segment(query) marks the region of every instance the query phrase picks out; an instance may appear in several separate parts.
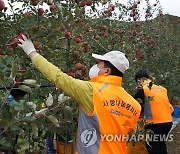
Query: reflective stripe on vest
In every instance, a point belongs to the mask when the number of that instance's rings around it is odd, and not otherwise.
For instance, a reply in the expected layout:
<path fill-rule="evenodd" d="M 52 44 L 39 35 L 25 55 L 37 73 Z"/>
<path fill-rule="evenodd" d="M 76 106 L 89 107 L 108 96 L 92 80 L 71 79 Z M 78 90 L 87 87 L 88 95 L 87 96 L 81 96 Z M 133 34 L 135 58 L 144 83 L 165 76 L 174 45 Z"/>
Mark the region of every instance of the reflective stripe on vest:
<path fill-rule="evenodd" d="M 89 116 L 85 114 L 82 109 L 80 109 L 79 122 L 78 126 L 77 147 L 77 153 L 82 154 L 127 154 L 126 145 L 126 135 L 136 127 L 137 122 L 139 118 L 141 108 L 138 102 L 124 90 L 121 86 L 117 85 L 101 83 L 97 82 L 90 82 L 93 88 L 93 94 L 94 112 L 92 116 Z M 110 76 L 107 80 L 111 80 Z M 114 76 L 112 80 L 116 79 Z M 121 83 L 115 82 L 119 84 Z"/>
<path fill-rule="evenodd" d="M 151 81 L 152 80 L 146 80 L 143 82 L 143 86 L 145 98 L 149 97 L 148 98 L 149 101 L 148 102 L 146 98 L 144 113 L 145 117 L 143 118 L 147 119 L 147 122 L 150 123 L 159 123 L 172 122 L 172 115 L 171 115 L 173 110 L 172 106 L 169 102 L 169 100 L 167 94 L 167 89 L 164 88 L 164 87 L 153 84 L 151 88 L 148 86 Z"/>

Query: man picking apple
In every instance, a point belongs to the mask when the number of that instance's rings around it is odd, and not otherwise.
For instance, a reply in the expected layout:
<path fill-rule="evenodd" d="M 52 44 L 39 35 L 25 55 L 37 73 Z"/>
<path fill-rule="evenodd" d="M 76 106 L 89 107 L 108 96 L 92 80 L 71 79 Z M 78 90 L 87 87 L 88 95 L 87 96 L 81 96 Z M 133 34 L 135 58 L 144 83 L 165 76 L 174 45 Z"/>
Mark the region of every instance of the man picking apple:
<path fill-rule="evenodd" d="M 92 54 L 93 57 L 98 60 L 98 64 L 94 65 L 89 71 L 90 81 L 84 81 L 73 78 L 64 73 L 58 68 L 49 62 L 43 57 L 37 53 L 31 40 L 26 37 L 27 36 L 22 35 L 23 39 L 18 39 L 22 44 L 18 44 L 25 52 L 31 59 L 33 64 L 49 81 L 54 83 L 56 87 L 64 91 L 68 95 L 80 103 L 78 128 L 76 153 L 83 154 L 101 154 L 99 153 L 108 154 L 116 154 L 118 153 L 123 154 L 127 154 L 126 145 L 126 140 L 117 140 L 112 136 L 117 135 L 121 135 L 125 136 L 131 131 L 135 128 L 140 115 L 141 107 L 138 102 L 123 89 L 121 85 L 124 72 L 129 68 L 129 62 L 124 53 L 117 51 L 112 51 L 107 53 L 103 55 Z M 104 136 L 110 136 L 111 140 L 106 137 Z"/>

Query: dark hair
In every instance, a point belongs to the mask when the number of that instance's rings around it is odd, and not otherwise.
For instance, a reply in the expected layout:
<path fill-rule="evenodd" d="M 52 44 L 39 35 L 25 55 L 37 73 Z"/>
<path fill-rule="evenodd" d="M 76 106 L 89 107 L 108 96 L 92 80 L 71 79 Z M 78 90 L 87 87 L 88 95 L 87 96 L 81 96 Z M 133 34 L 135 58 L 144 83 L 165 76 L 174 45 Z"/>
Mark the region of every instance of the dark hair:
<path fill-rule="evenodd" d="M 104 66 L 110 68 L 111 70 L 111 75 L 120 76 L 118 77 L 123 77 L 123 73 L 120 71 L 112 64 L 108 61 L 104 61 Z"/>
<path fill-rule="evenodd" d="M 21 97 L 22 97 L 28 93 L 24 91 L 17 88 L 12 88 L 10 92 L 11 95 L 16 98 Z"/>
<path fill-rule="evenodd" d="M 143 78 L 144 77 L 148 79 L 150 79 L 149 73 L 145 70 L 138 70 L 140 71 L 136 72 L 135 76 L 135 80 L 137 83 L 137 80 Z"/>

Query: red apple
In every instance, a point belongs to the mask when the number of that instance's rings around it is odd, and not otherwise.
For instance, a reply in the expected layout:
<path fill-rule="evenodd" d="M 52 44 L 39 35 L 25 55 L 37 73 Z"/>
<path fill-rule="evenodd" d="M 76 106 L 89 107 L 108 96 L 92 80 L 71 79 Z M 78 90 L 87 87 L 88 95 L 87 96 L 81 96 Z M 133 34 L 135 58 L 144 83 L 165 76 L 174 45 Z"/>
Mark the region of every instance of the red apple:
<path fill-rule="evenodd" d="M 2 0 L 0 0 L 0 11 L 2 11 L 5 7 L 4 1 Z"/>
<path fill-rule="evenodd" d="M 88 47 L 88 43 L 87 42 L 83 42 L 81 46 L 84 48 L 87 48 Z"/>
<path fill-rule="evenodd" d="M 11 43 L 12 43 L 11 47 L 14 48 L 18 46 L 17 42 L 18 43 L 19 42 L 17 38 L 18 37 L 16 37 L 12 39 Z"/>
<path fill-rule="evenodd" d="M 112 4 L 110 4 L 110 9 L 109 7 L 110 11 L 114 11 L 115 6 Z"/>
<path fill-rule="evenodd" d="M 97 35 L 95 36 L 94 37 L 95 40 L 99 40 L 101 38 Z"/>
<path fill-rule="evenodd" d="M 79 4 L 80 0 L 75 0 L 76 3 Z"/>
<path fill-rule="evenodd" d="M 44 9 L 43 8 L 39 8 L 38 11 L 38 15 L 40 16 L 44 13 Z"/>
<path fill-rule="evenodd" d="M 102 28 L 102 29 L 104 32 L 107 28 L 108 27 L 104 25 Z"/>
<path fill-rule="evenodd" d="M 87 0 L 86 3 L 87 6 L 91 6 L 92 4 L 92 0 Z"/>
<path fill-rule="evenodd" d="M 31 28 L 31 29 L 35 31 L 37 28 L 37 26 L 36 25 L 32 25 Z"/>
<path fill-rule="evenodd" d="M 122 32 L 118 29 L 116 29 L 115 32 L 115 34 L 120 34 Z"/>
<path fill-rule="evenodd" d="M 23 41 L 22 33 L 20 33 L 20 35 L 13 38 L 11 42 L 12 43 L 11 47 L 13 48 L 17 48 L 15 47 L 19 46 L 17 45 L 21 43 L 17 40 L 19 39 L 22 39 Z M 28 36 L 29 35 L 25 34 L 24 35 L 28 38 Z"/>
<path fill-rule="evenodd" d="M 75 78 L 81 78 L 82 77 L 82 73 L 81 72 L 77 72 L 75 76 L 77 77 Z"/>
<path fill-rule="evenodd" d="M 75 69 L 80 70 L 82 70 L 84 66 L 80 63 L 76 63 L 75 65 Z"/>
<path fill-rule="evenodd" d="M 46 0 L 46 2 L 48 5 L 52 5 L 53 0 Z"/>
<path fill-rule="evenodd" d="M 38 0 L 31 0 L 31 2 L 33 6 L 37 6 L 38 2 L 39 4 Z"/>
<path fill-rule="evenodd" d="M 81 33 L 78 37 L 82 40 L 83 39 L 83 35 Z"/>
<path fill-rule="evenodd" d="M 105 38 L 108 38 L 109 36 L 106 32 L 104 35 Z"/>
<path fill-rule="evenodd" d="M 53 4 L 51 5 L 50 6 L 50 10 L 52 11 L 57 7 L 55 6 L 57 5 Z"/>
<path fill-rule="evenodd" d="M 86 53 L 88 51 L 88 47 L 86 48 L 82 47 L 82 51 Z"/>
<path fill-rule="evenodd" d="M 61 25 L 60 30 L 61 31 L 65 31 L 66 29 L 67 28 L 63 25 Z"/>
<path fill-rule="evenodd" d="M 68 32 L 68 31 L 64 33 L 65 37 L 68 38 L 71 36 L 71 32 Z"/>
<path fill-rule="evenodd" d="M 77 37 L 75 39 L 74 37 L 74 41 L 77 43 L 80 43 L 81 41 L 81 39 Z"/>
<path fill-rule="evenodd" d="M 85 2 L 81 2 L 80 4 L 79 2 L 79 7 L 83 7 L 87 4 Z"/>
<path fill-rule="evenodd" d="M 79 51 L 75 50 L 73 53 L 73 57 L 77 58 L 79 55 Z"/>
<path fill-rule="evenodd" d="M 84 66 L 82 69 L 82 74 L 83 76 L 87 75 L 87 70 Z"/>
<path fill-rule="evenodd" d="M 10 52 L 14 52 L 15 50 L 12 46 L 10 49 Z"/>
<path fill-rule="evenodd" d="M 24 13 L 24 17 L 29 18 L 31 18 L 32 17 L 30 13 L 28 11 Z"/>
<path fill-rule="evenodd" d="M 68 72 L 67 71 L 67 75 L 71 76 L 72 77 L 76 76 L 75 75 L 75 74 L 72 70 Z"/>
<path fill-rule="evenodd" d="M 1 48 L 0 49 L 0 55 L 3 55 L 3 52 Z"/>

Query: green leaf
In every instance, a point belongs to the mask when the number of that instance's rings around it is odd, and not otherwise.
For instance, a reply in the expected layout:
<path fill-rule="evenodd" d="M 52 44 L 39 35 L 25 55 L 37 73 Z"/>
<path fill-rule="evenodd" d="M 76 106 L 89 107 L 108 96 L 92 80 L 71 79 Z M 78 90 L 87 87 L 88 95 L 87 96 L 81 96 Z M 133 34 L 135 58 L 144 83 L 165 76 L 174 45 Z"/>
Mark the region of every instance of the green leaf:
<path fill-rule="evenodd" d="M 16 74 L 17 74 L 18 70 L 17 60 L 15 59 L 12 63 L 11 71 L 11 75 L 10 76 L 12 79 L 15 78 Z"/>
<path fill-rule="evenodd" d="M 7 104 L 3 104 L 2 109 L 2 114 L 4 119 L 9 120 L 12 118 L 12 113 L 10 111 L 10 106 Z"/>
<path fill-rule="evenodd" d="M 36 104 L 32 102 L 25 102 L 27 103 L 27 107 L 28 106 L 34 110 L 36 110 Z"/>
<path fill-rule="evenodd" d="M 0 145 L 6 147 L 10 147 L 11 145 L 6 139 L 2 138 L 0 138 Z"/>
<path fill-rule="evenodd" d="M 32 89 L 28 86 L 24 85 L 21 85 L 20 87 L 19 85 L 19 89 L 28 93 L 32 93 Z"/>
<path fill-rule="evenodd" d="M 2 74 L 0 74 L 0 84 L 3 85 L 4 85 L 4 75 Z"/>
<path fill-rule="evenodd" d="M 36 80 L 32 79 L 27 79 L 25 80 L 21 83 L 28 85 L 33 86 L 37 84 Z"/>
<path fill-rule="evenodd" d="M 30 122 L 35 120 L 36 118 L 32 116 L 27 116 L 25 117 L 24 117 L 19 120 L 24 121 Z"/>
<path fill-rule="evenodd" d="M 71 113 L 73 109 L 74 108 L 68 107 L 70 106 L 65 106 L 64 109 L 64 111 Z"/>
<path fill-rule="evenodd" d="M 38 129 L 37 124 L 33 123 L 31 124 L 32 126 L 32 130 L 36 139 L 38 136 Z"/>
<path fill-rule="evenodd" d="M 52 94 L 49 93 L 49 95 L 46 101 L 46 104 L 48 107 L 52 105 L 53 103 L 53 98 Z"/>
<path fill-rule="evenodd" d="M 56 117 L 55 117 L 51 115 L 50 115 L 48 116 L 47 116 L 49 120 L 53 122 L 53 124 L 57 127 L 59 127 L 59 122 Z"/>

